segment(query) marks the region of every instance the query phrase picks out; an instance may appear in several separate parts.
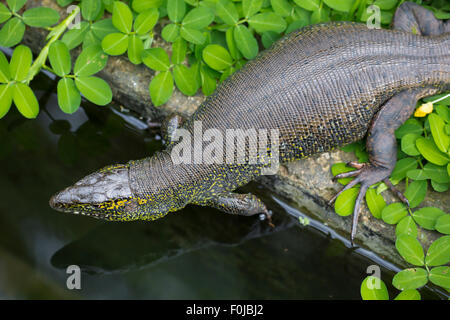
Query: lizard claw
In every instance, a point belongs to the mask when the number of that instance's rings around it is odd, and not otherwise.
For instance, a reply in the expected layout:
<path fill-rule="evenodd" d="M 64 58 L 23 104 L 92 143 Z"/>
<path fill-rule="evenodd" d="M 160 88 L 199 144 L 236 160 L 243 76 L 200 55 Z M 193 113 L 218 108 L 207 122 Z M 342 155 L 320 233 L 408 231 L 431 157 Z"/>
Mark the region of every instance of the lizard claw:
<path fill-rule="evenodd" d="M 379 166 L 375 166 L 369 163 L 360 164 L 352 161 L 349 165 L 357 169 L 357 170 L 340 174 L 335 176 L 336 179 L 351 177 L 356 177 L 346 185 L 327 203 L 331 206 L 335 201 L 337 197 L 347 190 L 353 187 L 358 184 L 360 184 L 360 188 L 355 204 L 353 212 L 353 218 L 351 234 L 351 242 L 353 247 L 354 240 L 356 233 L 360 209 L 361 203 L 364 196 L 368 188 L 372 185 L 378 182 L 386 179 L 390 173 L 389 169 Z"/>

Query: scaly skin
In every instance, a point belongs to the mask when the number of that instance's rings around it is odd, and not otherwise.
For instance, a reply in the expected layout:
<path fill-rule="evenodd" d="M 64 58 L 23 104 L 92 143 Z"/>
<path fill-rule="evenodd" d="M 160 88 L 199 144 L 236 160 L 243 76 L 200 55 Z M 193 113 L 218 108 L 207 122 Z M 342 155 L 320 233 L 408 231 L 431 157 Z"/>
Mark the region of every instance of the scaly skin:
<path fill-rule="evenodd" d="M 412 111 L 394 98 L 400 93 L 412 100 L 450 90 L 450 37 L 448 25 L 438 21 L 439 35 L 427 36 L 427 31 L 420 32 L 419 28 L 430 24 L 418 22 L 416 34 L 402 30 L 414 29 L 404 17 L 417 9 L 414 4 L 404 3 L 400 8 L 410 10 L 406 14 L 400 13 L 398 19 L 401 30 L 370 30 L 365 25 L 346 22 L 337 22 L 309 26 L 286 36 L 226 80 L 218 88 L 181 127 L 194 135 L 195 121 L 201 121 L 203 131 L 216 128 L 225 138 L 227 129 L 278 129 L 280 137 L 280 162 L 294 161 L 362 139 L 368 131 L 374 117 L 384 105 L 392 105 L 390 116 L 400 114 L 396 126 L 407 119 Z M 157 219 L 172 211 L 178 210 L 189 204 L 210 205 L 229 213 L 242 214 L 269 213 L 261 201 L 252 195 L 238 195 L 231 192 L 259 176 L 264 166 L 260 164 L 206 164 L 209 157 L 201 163 L 175 164 L 170 157 L 178 143 L 169 143 L 167 149 L 148 158 L 102 169 L 53 197 L 50 203 L 53 208 L 61 211 L 84 214 L 98 218 L 120 221 Z M 384 148 L 368 146 L 373 155 L 371 165 L 384 163 L 377 158 L 391 152 L 393 147 Z M 366 181 L 381 180 L 390 174 L 392 158 L 381 173 L 374 174 Z M 375 133 L 388 124 L 385 116 L 380 116 L 379 124 L 371 129 Z M 116 177 L 114 181 L 108 180 L 108 192 L 100 185 L 103 176 Z"/>

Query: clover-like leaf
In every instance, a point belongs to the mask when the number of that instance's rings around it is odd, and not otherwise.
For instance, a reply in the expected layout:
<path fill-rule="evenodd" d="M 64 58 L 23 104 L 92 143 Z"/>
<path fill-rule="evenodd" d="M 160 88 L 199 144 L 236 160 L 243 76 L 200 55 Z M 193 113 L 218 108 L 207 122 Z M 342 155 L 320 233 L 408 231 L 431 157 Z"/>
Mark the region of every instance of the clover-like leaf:
<path fill-rule="evenodd" d="M 382 210 L 386 207 L 386 203 L 382 195 L 377 193 L 375 189 L 369 188 L 371 189 L 368 189 L 365 196 L 367 205 L 369 209 L 369 210 L 375 218 L 381 219 L 382 217 Z"/>
<path fill-rule="evenodd" d="M 18 44 L 22 40 L 25 30 L 25 25 L 18 17 L 14 17 L 7 21 L 3 26 L 0 31 L 0 46 L 8 47 L 12 47 Z"/>
<path fill-rule="evenodd" d="M 219 45 L 215 44 L 211 44 L 204 48 L 202 53 L 203 59 L 209 67 L 213 68 L 212 69 L 220 71 L 230 67 L 233 65 L 233 60 L 231 56 L 227 50 L 223 47 Z"/>
<path fill-rule="evenodd" d="M 173 42 L 178 38 L 180 31 L 180 27 L 175 24 L 168 24 L 162 29 L 161 34 L 162 38 L 165 40 L 169 42 Z"/>
<path fill-rule="evenodd" d="M 404 194 L 404 196 L 408 199 L 410 207 L 413 208 L 417 207 L 424 199 L 426 195 L 427 189 L 427 181 L 421 180 L 416 180 L 409 184 Z"/>
<path fill-rule="evenodd" d="M 428 277 L 427 271 L 422 268 L 410 268 L 401 271 L 394 276 L 392 283 L 397 289 L 402 290 L 407 290 L 416 289 L 421 287 L 425 285 L 428 281 L 427 275 Z"/>
<path fill-rule="evenodd" d="M 102 0 L 82 0 L 81 3 L 81 11 L 82 17 L 86 20 L 93 21 L 97 18 L 101 11 L 102 7 Z"/>
<path fill-rule="evenodd" d="M 39 112 L 39 105 L 37 100 L 31 88 L 23 83 L 15 83 L 13 86 L 13 100 L 17 108 L 22 115 L 27 118 L 30 119 L 36 118 Z"/>
<path fill-rule="evenodd" d="M 102 49 L 101 45 L 92 45 L 83 50 L 77 58 L 74 68 L 74 72 L 75 76 L 90 76 L 102 70 L 106 66 L 108 59 L 108 57 Z"/>
<path fill-rule="evenodd" d="M 193 9 L 187 13 L 182 22 L 182 25 L 189 28 L 196 29 L 201 29 L 207 27 L 214 19 L 214 14 L 211 9 L 210 9 L 206 7 L 199 7 Z"/>
<path fill-rule="evenodd" d="M 450 214 L 445 214 L 441 216 L 436 220 L 435 229 L 439 232 L 445 234 L 450 234 Z"/>
<path fill-rule="evenodd" d="M 81 96 L 72 79 L 68 78 L 63 78 L 58 81 L 57 90 L 58 104 L 62 111 L 68 114 L 71 114 L 78 110 L 81 102 Z"/>
<path fill-rule="evenodd" d="M 411 216 L 404 216 L 399 222 L 396 226 L 396 235 L 397 237 L 403 234 L 409 235 L 415 238 L 417 238 L 418 233 L 418 229 L 416 224 Z"/>
<path fill-rule="evenodd" d="M 170 66 L 170 62 L 169 57 L 164 49 L 160 48 L 151 48 L 143 51 L 142 56 L 142 60 L 145 65 L 154 70 L 160 71 L 164 71 L 168 70 Z"/>
<path fill-rule="evenodd" d="M 419 225 L 425 229 L 430 230 L 434 230 L 437 220 L 440 216 L 445 215 L 445 211 L 444 213 L 441 209 L 434 207 L 423 207 L 425 208 L 421 208 L 418 210 L 414 211 L 412 215 L 414 219 Z"/>
<path fill-rule="evenodd" d="M 18 81 L 22 81 L 26 79 L 31 66 L 32 60 L 32 53 L 29 47 L 22 45 L 18 45 L 14 50 L 10 62 L 10 68 L 11 76 L 14 80 Z"/>
<path fill-rule="evenodd" d="M 167 0 L 167 12 L 169 19 L 173 22 L 181 22 L 186 12 L 186 3 L 182 0 Z"/>
<path fill-rule="evenodd" d="M 277 33 L 281 33 L 285 30 L 287 25 L 285 20 L 280 16 L 275 13 L 271 12 L 265 12 L 252 16 L 248 21 L 250 26 L 256 30 L 256 32 L 261 33 L 268 31 L 272 31 Z"/>
<path fill-rule="evenodd" d="M 1 50 L 0 53 L 0 83 L 8 83 L 11 78 L 9 63 L 4 54 Z"/>
<path fill-rule="evenodd" d="M 363 281 L 360 288 L 360 293 L 363 300 L 389 300 L 389 295 L 385 283 L 381 279 L 371 276 L 367 276 Z"/>
<path fill-rule="evenodd" d="M 430 270 L 429 274 L 429 278 L 431 282 L 446 289 L 450 289 L 450 267 L 446 266 L 442 266 L 440 267 L 436 267 Z"/>
<path fill-rule="evenodd" d="M 23 20 L 26 25 L 34 27 L 48 27 L 57 23 L 60 18 L 59 13 L 55 10 L 51 8 L 45 7 L 37 7 L 26 10 L 23 14 Z"/>
<path fill-rule="evenodd" d="M 384 222 L 388 223 L 389 224 L 396 224 L 408 214 L 406 207 L 403 203 L 396 202 L 388 205 L 382 209 L 381 216 Z"/>
<path fill-rule="evenodd" d="M 2 3 L 0 3 L 0 23 L 2 23 L 8 20 L 12 15 L 11 11 Z"/>
<path fill-rule="evenodd" d="M 70 73 L 71 69 L 71 58 L 69 50 L 67 46 L 64 42 L 58 40 L 51 44 L 49 50 L 48 57 L 51 65 L 56 74 L 61 77 Z"/>
<path fill-rule="evenodd" d="M 450 262 L 450 236 L 446 235 L 439 238 L 432 243 L 428 249 L 425 261 L 428 266 L 438 266 L 446 264 Z"/>
<path fill-rule="evenodd" d="M 115 1 L 114 4 L 112 16 L 112 22 L 115 27 L 120 31 L 126 34 L 130 33 L 132 28 L 133 18 L 132 12 L 131 11 L 129 7 L 124 3 L 120 1 Z"/>
<path fill-rule="evenodd" d="M 335 202 L 335 211 L 338 215 L 343 216 L 347 216 L 353 213 L 355 202 L 359 192 L 359 188 L 351 188 L 347 190 L 346 190 L 340 194 L 337 198 Z"/>
<path fill-rule="evenodd" d="M 405 290 L 399 293 L 395 299 L 393 300 L 421 300 L 421 296 L 419 292 L 415 289 L 408 289 L 410 290 Z"/>
<path fill-rule="evenodd" d="M 86 99 L 98 105 L 103 106 L 109 104 L 112 100 L 112 92 L 110 87 L 107 82 L 100 78 L 92 76 L 75 77 L 75 84 L 78 89 L 83 95 Z"/>
<path fill-rule="evenodd" d="M 188 68 L 184 65 L 179 64 L 174 67 L 173 71 L 173 75 L 177 88 L 184 94 L 188 96 L 192 96 L 197 92 L 198 88 L 197 84 L 195 80 L 194 71 Z"/>
<path fill-rule="evenodd" d="M 108 35 L 103 39 L 101 44 L 104 51 L 106 53 L 113 56 L 120 55 L 126 52 L 128 48 L 128 35 L 121 33 L 112 33 Z"/>
<path fill-rule="evenodd" d="M 172 94 L 173 90 L 173 79 L 172 75 L 170 71 L 161 72 L 154 77 L 150 83 L 149 88 L 150 94 L 152 101 L 155 106 L 159 106 L 163 104 L 169 100 Z"/>
<path fill-rule="evenodd" d="M 0 119 L 4 117 L 8 112 L 10 109 L 12 103 L 13 93 L 13 88 L 9 85 L 4 84 L 0 84 Z"/>
<path fill-rule="evenodd" d="M 423 249 L 419 241 L 415 238 L 405 234 L 403 234 L 397 237 L 395 245 L 398 251 L 405 261 L 417 266 L 422 266 L 424 263 L 424 254 Z"/>
<path fill-rule="evenodd" d="M 236 41 L 236 44 L 239 50 L 245 58 L 249 60 L 255 58 L 258 53 L 259 48 L 256 40 L 249 30 L 244 25 L 240 25 L 234 28 L 234 37 Z"/>
<path fill-rule="evenodd" d="M 232 1 L 228 0 L 218 0 L 216 3 L 216 15 L 221 19 L 227 24 L 231 26 L 236 25 L 239 19 L 239 14 L 236 7 Z"/>

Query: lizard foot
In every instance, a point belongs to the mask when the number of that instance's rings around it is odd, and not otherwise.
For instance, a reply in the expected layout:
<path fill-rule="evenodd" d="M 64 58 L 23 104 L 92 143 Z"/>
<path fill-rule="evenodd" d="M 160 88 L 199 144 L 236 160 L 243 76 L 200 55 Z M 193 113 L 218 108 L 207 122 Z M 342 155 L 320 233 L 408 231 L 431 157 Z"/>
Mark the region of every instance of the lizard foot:
<path fill-rule="evenodd" d="M 370 163 L 363 163 L 351 162 L 347 165 L 357 169 L 356 171 L 347 172 L 336 175 L 333 180 L 350 177 L 356 177 L 341 189 L 329 202 L 330 207 L 334 203 L 337 197 L 345 191 L 353 187 L 357 184 L 360 183 L 360 189 L 355 204 L 353 212 L 353 219 L 351 235 L 351 239 L 352 247 L 356 232 L 360 208 L 361 202 L 368 188 L 372 185 L 380 181 L 384 181 L 392 190 L 393 187 L 388 178 L 388 177 L 392 170 L 381 166 L 377 166 Z M 394 188 L 396 194 L 406 199 L 401 193 Z M 385 182 L 389 181 L 389 183 Z"/>

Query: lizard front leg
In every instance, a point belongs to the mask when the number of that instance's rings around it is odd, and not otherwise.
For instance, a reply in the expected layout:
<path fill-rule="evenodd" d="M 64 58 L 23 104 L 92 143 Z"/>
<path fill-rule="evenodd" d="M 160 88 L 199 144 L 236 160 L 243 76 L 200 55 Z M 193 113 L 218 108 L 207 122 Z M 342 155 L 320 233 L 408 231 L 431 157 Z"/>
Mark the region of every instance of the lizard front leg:
<path fill-rule="evenodd" d="M 264 214 L 269 221 L 269 225 L 273 226 L 271 221 L 271 217 L 272 213 L 268 210 L 264 203 L 256 196 L 250 193 L 244 194 L 240 194 L 231 192 L 227 192 L 194 204 L 213 207 L 223 212 L 231 214 L 247 216 L 251 216 L 260 213 Z"/>
<path fill-rule="evenodd" d="M 353 213 L 353 221 L 351 235 L 351 241 L 353 242 L 356 232 L 361 201 L 369 187 L 377 182 L 384 181 L 408 206 L 408 201 L 401 193 L 394 189 L 388 178 L 395 167 L 396 162 L 397 146 L 394 132 L 399 127 L 409 118 L 414 111 L 417 101 L 422 97 L 436 93 L 439 90 L 435 88 L 420 88 L 406 90 L 396 95 L 386 102 L 374 118 L 368 132 L 366 146 L 369 156 L 369 163 L 361 163 L 352 162 L 348 164 L 358 170 L 337 175 L 335 179 L 350 177 L 356 177 L 329 201 L 330 206 L 342 192 L 351 188 L 357 184 L 360 184 L 360 190 L 357 197 Z"/>

